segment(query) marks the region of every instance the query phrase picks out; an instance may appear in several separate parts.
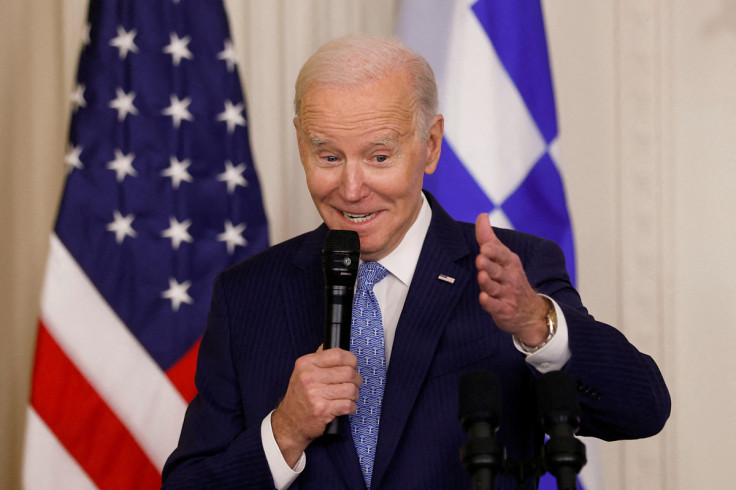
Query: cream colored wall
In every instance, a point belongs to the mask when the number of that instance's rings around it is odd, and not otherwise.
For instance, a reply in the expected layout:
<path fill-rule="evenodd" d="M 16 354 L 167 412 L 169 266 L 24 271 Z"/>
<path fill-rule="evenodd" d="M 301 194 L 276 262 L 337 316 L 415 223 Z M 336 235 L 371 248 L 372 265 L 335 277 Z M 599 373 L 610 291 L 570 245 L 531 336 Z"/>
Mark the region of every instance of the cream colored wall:
<path fill-rule="evenodd" d="M 733 386 L 734 356 L 723 352 L 736 343 L 736 330 L 729 325 L 736 316 L 736 261 L 731 256 L 736 247 L 736 199 L 730 189 L 736 178 L 736 8 L 732 0 L 620 0 L 612 2 L 573 0 L 545 0 L 544 4 L 556 88 L 561 136 L 560 148 L 578 249 L 579 287 L 594 315 L 621 328 L 637 346 L 655 356 L 671 388 L 674 415 L 661 435 L 645 441 L 602 443 L 606 488 L 645 489 L 723 488 L 731 485 L 730 456 L 736 449 L 736 428 L 728 416 L 736 411 L 736 391 Z M 24 411 L 28 393 L 38 298 L 49 233 L 53 221 L 64 176 L 63 158 L 68 120 L 67 98 L 73 79 L 87 0 L 0 1 L 0 389 L 0 488 L 18 488 Z M 290 98 L 297 69 L 309 53 L 324 40 L 349 32 L 393 33 L 399 0 L 226 0 L 249 102 L 253 145 L 274 243 L 312 227 L 318 221 L 305 189 L 293 139 Z"/>
<path fill-rule="evenodd" d="M 620 0 L 616 2 L 586 2 L 571 0 L 549 0 L 545 2 L 562 137 L 561 151 L 579 254 L 579 285 L 586 303 L 597 316 L 618 326 L 639 347 L 655 357 L 663 371 L 673 398 L 673 415 L 662 434 L 646 441 L 606 443 L 602 447 L 607 488 L 648 489 L 730 488 L 733 484 L 731 456 L 736 448 L 736 427 L 730 416 L 736 407 L 736 392 L 732 378 L 736 362 L 727 350 L 736 340 L 731 320 L 736 314 L 736 227 L 736 198 L 731 186 L 736 176 L 736 4 L 730 0 Z"/>

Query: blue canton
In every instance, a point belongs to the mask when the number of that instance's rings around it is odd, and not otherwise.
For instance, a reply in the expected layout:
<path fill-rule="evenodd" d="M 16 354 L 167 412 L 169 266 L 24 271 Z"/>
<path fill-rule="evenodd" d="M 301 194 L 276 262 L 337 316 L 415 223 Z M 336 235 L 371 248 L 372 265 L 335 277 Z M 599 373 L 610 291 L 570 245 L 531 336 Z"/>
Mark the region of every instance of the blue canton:
<path fill-rule="evenodd" d="M 191 350 L 203 333 L 215 273 L 268 247 L 268 229 L 247 131 L 247 114 L 223 3 L 219 1 L 197 2 L 91 0 L 89 12 L 88 36 L 81 55 L 71 120 L 69 152 L 65 159 L 69 171 L 55 232 L 112 309 L 161 368 L 167 371 Z"/>

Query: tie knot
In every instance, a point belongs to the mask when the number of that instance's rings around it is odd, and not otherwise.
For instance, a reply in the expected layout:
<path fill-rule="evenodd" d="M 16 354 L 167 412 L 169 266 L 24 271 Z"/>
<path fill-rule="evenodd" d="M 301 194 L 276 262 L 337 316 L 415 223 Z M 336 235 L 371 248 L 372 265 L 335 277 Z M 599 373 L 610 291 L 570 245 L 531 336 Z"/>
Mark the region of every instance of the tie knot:
<path fill-rule="evenodd" d="M 387 276 L 389 271 L 377 262 L 372 261 L 360 264 L 358 271 L 358 286 L 370 289 L 377 283 Z"/>

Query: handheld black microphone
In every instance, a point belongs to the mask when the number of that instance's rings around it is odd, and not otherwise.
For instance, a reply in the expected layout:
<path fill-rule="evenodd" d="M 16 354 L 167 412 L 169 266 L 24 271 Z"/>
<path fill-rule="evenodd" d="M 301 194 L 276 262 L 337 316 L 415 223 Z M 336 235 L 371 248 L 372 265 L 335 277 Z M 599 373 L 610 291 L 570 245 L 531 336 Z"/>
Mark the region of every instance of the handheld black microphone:
<path fill-rule="evenodd" d="M 577 390 L 574 379 L 568 374 L 561 371 L 552 371 L 539 377 L 536 382 L 537 413 L 549 438 L 544 447 L 543 456 L 545 467 L 557 479 L 557 486 L 559 490 L 577 490 L 577 475 L 581 469 L 587 462 L 584 444 L 574 436 L 580 426 L 580 409 Z"/>
<path fill-rule="evenodd" d="M 501 445 L 495 440 L 495 434 L 499 427 L 501 416 L 501 400 L 498 380 L 495 375 L 487 371 L 475 371 L 466 373 L 461 377 L 459 385 L 459 417 L 463 428 L 468 434 L 468 439 L 461 449 L 460 455 L 463 466 L 473 479 L 475 490 L 493 490 L 495 475 L 502 469 L 504 458 L 504 451 Z"/>
<path fill-rule="evenodd" d="M 360 254 L 360 242 L 357 232 L 346 230 L 329 230 L 326 235 L 322 252 L 322 258 L 325 283 L 325 313 L 324 336 L 324 350 L 336 347 L 350 351 L 350 334 L 352 315 L 352 306 Z M 339 421 L 337 417 L 326 426 L 325 434 L 335 435 L 339 433 Z"/>

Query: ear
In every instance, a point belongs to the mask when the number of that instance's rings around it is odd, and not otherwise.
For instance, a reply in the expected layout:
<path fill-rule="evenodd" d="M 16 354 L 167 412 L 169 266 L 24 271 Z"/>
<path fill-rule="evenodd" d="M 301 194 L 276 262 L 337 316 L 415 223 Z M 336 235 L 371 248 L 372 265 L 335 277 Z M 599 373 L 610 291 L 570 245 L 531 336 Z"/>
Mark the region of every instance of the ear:
<path fill-rule="evenodd" d="M 440 157 L 444 128 L 444 117 L 440 114 L 436 114 L 432 120 L 428 133 L 428 138 L 426 142 L 426 160 L 424 172 L 429 175 L 433 173 L 436 169 L 438 161 Z"/>

